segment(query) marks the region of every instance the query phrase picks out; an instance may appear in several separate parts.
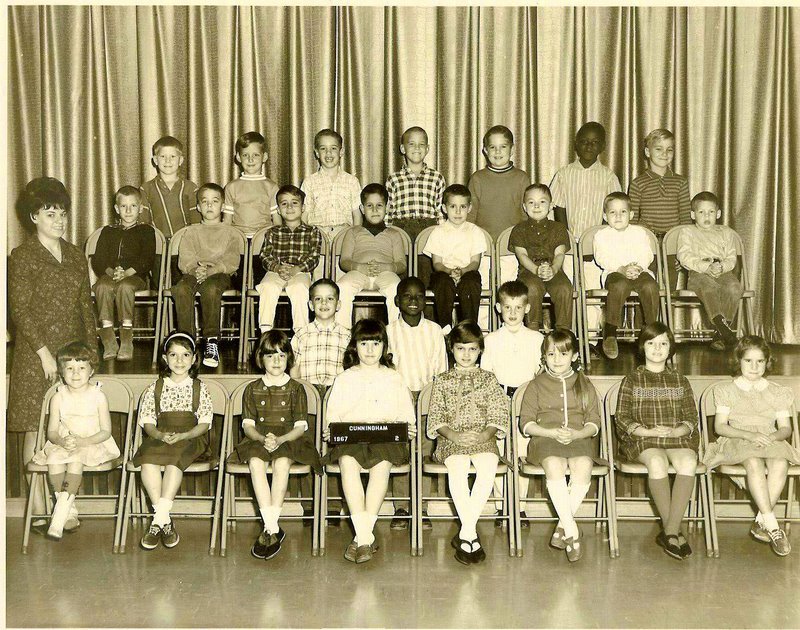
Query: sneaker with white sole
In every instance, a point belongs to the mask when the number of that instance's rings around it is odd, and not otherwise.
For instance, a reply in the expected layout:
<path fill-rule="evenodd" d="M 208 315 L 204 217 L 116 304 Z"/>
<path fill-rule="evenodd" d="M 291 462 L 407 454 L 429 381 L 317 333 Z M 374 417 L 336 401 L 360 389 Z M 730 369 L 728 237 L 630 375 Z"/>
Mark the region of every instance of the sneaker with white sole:
<path fill-rule="evenodd" d="M 180 537 L 171 521 L 161 528 L 161 541 L 164 546 L 168 548 L 174 548 L 180 541 Z"/>
<path fill-rule="evenodd" d="M 214 368 L 219 367 L 219 353 L 217 340 L 214 337 L 207 340 L 205 347 L 204 357 L 202 362 L 204 366 Z"/>
<path fill-rule="evenodd" d="M 140 543 L 143 548 L 147 550 L 155 549 L 159 545 L 161 538 L 161 527 L 155 524 L 151 524 L 147 532 L 143 536 Z"/>
<path fill-rule="evenodd" d="M 754 521 L 750 529 L 750 533 L 757 541 L 769 544 L 771 543 L 771 539 L 769 533 L 763 525 L 757 521 Z"/>
<path fill-rule="evenodd" d="M 775 554 L 782 557 L 788 555 L 791 551 L 791 546 L 785 532 L 779 528 L 768 532 L 770 539 L 770 546 Z"/>

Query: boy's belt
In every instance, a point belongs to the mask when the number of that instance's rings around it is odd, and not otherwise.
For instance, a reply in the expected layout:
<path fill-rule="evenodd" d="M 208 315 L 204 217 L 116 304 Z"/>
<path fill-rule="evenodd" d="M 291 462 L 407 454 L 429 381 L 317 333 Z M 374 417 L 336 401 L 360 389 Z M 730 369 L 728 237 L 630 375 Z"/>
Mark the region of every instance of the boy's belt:
<path fill-rule="evenodd" d="M 511 399 L 518 388 L 519 387 L 504 386 L 503 385 L 506 395 Z"/>

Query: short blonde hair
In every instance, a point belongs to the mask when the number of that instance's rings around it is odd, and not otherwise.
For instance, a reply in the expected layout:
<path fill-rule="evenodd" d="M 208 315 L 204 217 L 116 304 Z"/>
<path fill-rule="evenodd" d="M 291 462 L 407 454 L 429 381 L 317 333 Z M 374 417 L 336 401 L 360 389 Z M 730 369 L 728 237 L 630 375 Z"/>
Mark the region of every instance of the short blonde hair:
<path fill-rule="evenodd" d="M 674 134 L 667 129 L 663 128 L 659 128 L 652 131 L 645 137 L 644 142 L 644 148 L 650 148 L 656 141 L 664 139 L 674 139 Z"/>

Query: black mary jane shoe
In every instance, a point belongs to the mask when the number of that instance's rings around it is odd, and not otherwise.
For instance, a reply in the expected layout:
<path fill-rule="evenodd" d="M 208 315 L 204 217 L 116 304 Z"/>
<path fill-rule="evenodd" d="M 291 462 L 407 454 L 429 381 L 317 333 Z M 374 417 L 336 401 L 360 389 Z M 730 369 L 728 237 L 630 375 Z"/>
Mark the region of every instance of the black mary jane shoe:
<path fill-rule="evenodd" d="M 37 524 L 31 524 L 30 528 L 31 532 L 35 534 L 43 537 L 47 537 L 47 534 L 49 526 L 47 520 Z"/>
<path fill-rule="evenodd" d="M 678 541 L 679 540 L 677 535 L 666 535 L 662 530 L 656 538 L 656 543 L 663 549 L 666 554 L 678 560 L 683 560 L 684 558 L 681 552 L 681 547 Z"/>
<path fill-rule="evenodd" d="M 455 559 L 462 564 L 467 565 L 475 563 L 474 562 L 471 542 L 459 538 L 457 533 L 451 540 L 451 545 L 455 550 Z M 462 548 L 462 544 L 470 547 L 470 551 L 466 551 Z"/>
<path fill-rule="evenodd" d="M 683 533 L 679 533 L 679 541 L 682 537 L 684 542 L 679 544 L 680 553 L 684 559 L 692 555 L 692 550 L 685 535 Z"/>
<path fill-rule="evenodd" d="M 472 548 L 471 556 L 472 554 L 473 563 L 478 563 L 482 562 L 486 560 L 486 555 L 485 551 L 482 546 L 478 535 L 474 540 L 469 543 Z"/>

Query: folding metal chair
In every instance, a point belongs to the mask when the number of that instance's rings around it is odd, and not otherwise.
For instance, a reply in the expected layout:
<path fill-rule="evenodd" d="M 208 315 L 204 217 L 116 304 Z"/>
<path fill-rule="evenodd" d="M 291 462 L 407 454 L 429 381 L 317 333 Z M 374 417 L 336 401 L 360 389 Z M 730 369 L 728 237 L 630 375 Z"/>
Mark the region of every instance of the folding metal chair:
<path fill-rule="evenodd" d="M 590 328 L 588 322 L 587 308 L 591 306 L 603 307 L 606 303 L 608 292 L 605 288 L 584 288 L 582 292 L 582 320 L 584 324 L 584 332 L 582 340 L 584 344 L 584 355 L 588 367 L 591 360 L 590 343 L 594 341 L 602 341 L 602 328 Z M 666 307 L 666 291 L 664 282 L 660 248 L 656 236 L 648 229 L 641 225 L 647 234 L 654 254 L 654 260 L 649 270 L 654 271 L 659 293 L 659 316 L 661 321 L 667 322 Z M 595 263 L 594 254 L 594 239 L 597 232 L 609 226 L 600 225 L 588 228 L 581 236 L 578 245 L 579 259 L 584 263 L 578 266 L 581 276 L 581 286 L 585 287 L 585 265 L 591 265 Z M 625 325 L 618 329 L 617 339 L 635 342 L 642 327 L 634 321 L 635 307 L 640 304 L 637 292 L 633 291 L 624 305 Z"/>
<path fill-rule="evenodd" d="M 187 481 L 186 475 L 210 473 L 209 480 L 210 495 L 178 495 L 171 516 L 177 517 L 211 519 L 212 523 L 210 537 L 209 554 L 213 555 L 216 548 L 216 539 L 221 511 L 222 484 L 224 475 L 226 440 L 230 420 L 228 395 L 222 385 L 210 379 L 203 379 L 211 398 L 214 416 L 209 434 L 210 457 L 193 462 L 184 472 L 182 486 Z M 133 517 L 148 518 L 153 514 L 146 509 L 148 501 L 143 487 L 139 489 L 136 479 L 136 473 L 141 471 L 141 467 L 133 464 L 130 460 L 139 448 L 142 438 L 142 428 L 137 424 L 134 438 L 131 444 L 125 469 L 128 475 L 128 481 L 123 514 L 119 552 L 125 553 L 129 520 Z M 177 502 L 189 500 L 203 504 L 210 503 L 210 509 L 201 512 L 177 510 Z M 162 473 L 165 467 L 161 466 Z"/>
<path fill-rule="evenodd" d="M 716 498 L 714 486 L 714 476 L 719 475 L 724 475 L 732 477 L 746 477 L 746 470 L 742 464 L 725 464 L 713 469 L 708 470 L 708 489 L 713 518 L 712 523 L 712 532 L 715 543 L 715 557 L 719 557 L 719 540 L 716 526 L 716 522 L 751 522 L 755 516 L 747 516 L 730 513 L 725 513 L 724 507 L 721 515 L 716 506 L 752 505 L 752 501 L 748 498 L 742 499 L 730 499 Z M 714 393 L 719 386 L 731 381 L 721 381 L 708 386 L 702 393 L 700 399 L 700 415 L 704 448 L 707 449 L 710 442 L 716 441 L 718 436 L 715 429 L 716 406 L 714 400 Z M 793 515 L 795 496 L 795 479 L 800 476 L 800 465 L 789 464 L 787 483 L 787 498 L 778 500 L 778 505 L 783 505 L 785 515 L 780 520 L 784 522 L 784 527 L 788 535 L 792 522 L 800 522 L 800 518 Z M 798 434 L 797 409 L 793 406 L 791 410 L 792 415 L 791 420 L 792 432 L 791 443 L 796 448 L 800 446 L 800 438 Z"/>
<path fill-rule="evenodd" d="M 108 462 L 95 466 L 84 466 L 83 488 L 89 486 L 95 473 L 113 473 L 120 469 L 120 476 L 118 482 L 113 475 L 106 474 L 109 492 L 100 494 L 78 494 L 76 500 L 83 502 L 96 502 L 114 500 L 114 510 L 84 513 L 79 516 L 83 519 L 92 518 L 113 517 L 115 521 L 113 544 L 113 552 L 117 551 L 118 541 L 121 529 L 125 483 L 124 467 L 127 462 L 128 445 L 131 439 L 131 431 L 134 395 L 126 383 L 118 378 L 104 377 L 101 381 L 103 392 L 107 398 L 111 415 L 112 435 L 121 452 L 120 456 Z M 32 520 L 36 518 L 52 518 L 52 509 L 49 491 L 47 487 L 47 464 L 41 465 L 29 461 L 26 471 L 31 474 L 31 480 L 26 507 L 22 549 L 23 554 L 27 553 Z M 45 445 L 51 400 L 59 385 L 54 385 L 47 392 L 43 400 L 36 440 L 36 452 L 40 451 Z M 46 514 L 33 514 L 33 498 L 36 491 L 45 492 Z M 41 490 L 39 486 L 40 480 L 42 484 Z"/>
<path fill-rule="evenodd" d="M 480 307 L 488 309 L 487 314 L 486 326 L 481 326 L 485 333 L 495 329 L 495 319 L 493 315 L 493 308 L 495 292 L 495 278 L 496 274 L 495 267 L 495 248 L 491 236 L 486 230 L 479 228 L 484 235 L 486 242 L 486 250 L 482 256 L 478 270 L 481 276 L 482 284 Z M 428 239 L 436 226 L 431 226 L 422 230 L 418 235 L 414 244 L 412 262 L 412 275 L 418 276 L 419 270 L 419 259 L 423 254 Z M 433 292 L 426 289 L 426 304 L 433 304 Z M 479 325 L 481 324 L 482 318 L 479 312 Z"/>
<path fill-rule="evenodd" d="M 238 348 L 237 357 L 241 357 L 241 351 L 242 345 L 241 332 L 244 328 L 245 316 L 245 298 L 243 288 L 247 286 L 247 265 L 248 249 L 247 240 L 243 233 L 233 227 L 239 238 L 239 246 L 240 262 L 238 270 L 232 275 L 232 288 L 223 292 L 221 310 L 224 316 L 225 309 L 231 307 L 239 307 L 238 326 L 228 327 L 220 326 L 220 337 L 237 341 Z M 173 287 L 180 279 L 183 274 L 179 271 L 178 262 L 180 244 L 187 231 L 195 226 L 187 226 L 177 231 L 169 241 L 169 261 L 165 276 L 162 305 L 164 311 L 161 319 L 162 327 L 159 338 L 159 347 L 170 330 L 174 329 L 174 319 L 173 310 L 170 306 L 170 300 L 174 300 Z M 197 304 L 195 300 L 195 317 L 197 322 Z M 223 319 L 220 324 L 225 324 Z"/>
<path fill-rule="evenodd" d="M 581 274 L 577 268 L 579 264 L 577 258 L 578 252 L 573 235 L 569 232 L 570 248 L 565 254 L 565 259 L 562 267 L 573 285 L 573 304 L 572 327 L 579 339 L 580 350 L 582 361 L 587 361 L 584 341 Z M 503 283 L 517 278 L 519 264 L 515 254 L 509 247 L 509 239 L 513 226 L 506 229 L 498 236 L 495 249 L 495 267 L 496 271 L 495 288 L 498 289 Z M 549 295 L 545 295 L 543 302 L 545 306 L 553 306 Z M 499 327 L 500 321 L 500 315 L 494 311 L 495 315 L 496 326 Z"/>
<path fill-rule="evenodd" d="M 600 458 L 603 463 L 593 463 L 591 477 L 598 479 L 596 498 L 587 497 L 583 502 L 595 505 L 595 516 L 575 516 L 575 521 L 591 521 L 599 525 L 604 525 L 608 534 L 610 558 L 615 558 L 619 556 L 615 508 L 612 489 L 615 483 L 614 470 L 608 458 L 608 440 L 609 424 L 605 414 L 601 414 L 600 431 L 597 437 Z M 544 477 L 545 473 L 543 466 L 527 463 L 526 454 L 519 453 L 516 431 L 514 431 L 513 448 L 513 460 L 516 464 L 516 468 L 513 472 L 514 490 L 514 507 L 515 531 L 517 535 L 516 552 L 518 557 L 522 557 L 523 551 L 521 524 L 521 501 L 519 493 L 519 476 Z M 526 389 L 529 383 L 525 383 L 517 389 L 512 399 L 512 428 L 519 427 L 522 401 Z M 554 522 L 558 521 L 558 515 L 552 516 L 525 516 L 524 521 L 541 521 Z M 523 499 L 527 503 L 543 502 L 549 506 L 550 502 L 546 496 L 541 499 Z"/>
<path fill-rule="evenodd" d="M 418 516 L 416 499 L 418 483 L 418 468 L 413 464 L 417 459 L 417 451 L 416 440 L 410 440 L 410 454 L 409 463 L 391 467 L 390 475 L 405 474 L 410 474 L 410 497 L 386 495 L 384 502 L 395 500 L 408 500 L 411 510 L 410 517 L 397 517 L 392 514 L 378 514 L 378 520 L 390 520 L 394 518 L 406 518 L 411 521 L 410 534 L 410 552 L 412 556 L 421 555 L 421 546 L 418 550 L 418 531 L 421 526 Z M 323 465 L 323 474 L 320 480 L 320 498 L 318 510 L 318 537 L 319 543 L 318 556 L 324 556 L 326 549 L 326 524 L 329 519 L 348 519 L 350 514 L 340 515 L 328 514 L 328 504 L 331 499 L 341 501 L 343 507 L 348 506 L 344 497 L 332 497 L 328 495 L 328 486 L 327 477 L 332 474 L 341 475 L 339 463 Z M 329 449 L 327 442 L 321 439 L 322 433 L 327 427 L 326 408 L 332 388 L 328 388 L 323 401 L 323 415 L 319 435 L 322 457 L 326 455 Z M 370 470 L 362 468 L 361 474 L 368 474 Z"/>
<path fill-rule="evenodd" d="M 158 356 L 159 338 L 161 332 L 162 322 L 163 294 L 166 266 L 166 258 L 167 245 L 165 237 L 161 231 L 153 227 L 156 244 L 155 249 L 155 257 L 149 280 L 148 288 L 135 292 L 135 307 L 139 308 L 144 307 L 153 309 L 154 326 L 134 326 L 133 331 L 135 338 L 144 339 L 153 339 L 153 348 L 152 365 L 156 365 Z M 98 279 L 91 265 L 91 257 L 95 254 L 97 243 L 103 228 L 101 227 L 93 232 L 86 241 L 85 248 L 85 254 L 90 263 L 89 270 L 90 283 L 93 287 Z"/>
<path fill-rule="evenodd" d="M 664 287 L 675 286 L 668 283 L 670 274 L 678 273 L 677 288 L 671 291 L 666 289 L 666 311 L 669 324 L 674 334 L 677 343 L 694 340 L 707 341 L 711 340 L 716 332 L 715 329 L 704 326 L 697 328 L 680 326 L 678 315 L 680 309 L 701 309 L 702 314 L 706 314 L 696 293 L 686 288 L 688 275 L 685 269 L 675 270 L 679 237 L 682 230 L 689 226 L 678 226 L 668 231 L 663 239 L 661 256 L 663 268 Z M 753 303 L 755 292 L 751 287 L 744 252 L 744 247 L 739 235 L 734 231 L 737 259 L 737 263 L 733 273 L 738 275 L 744 290 L 736 317 L 737 323 L 737 332 L 739 336 L 752 331 L 754 326 Z"/>
<path fill-rule="evenodd" d="M 252 237 L 246 264 L 246 281 L 244 293 L 245 315 L 243 321 L 239 364 L 246 364 L 254 343 L 259 338 L 257 328 L 256 305 L 259 300 L 259 294 L 255 287 L 260 283 L 266 273 L 262 265 L 260 256 L 267 233 L 273 227 L 269 226 L 258 230 Z M 312 282 L 324 277 L 330 277 L 328 266 L 330 258 L 330 245 L 326 234 L 321 231 L 322 241 L 322 247 L 317 266 L 312 273 Z M 278 302 L 288 303 L 288 299 L 284 289 Z"/>
<path fill-rule="evenodd" d="M 224 491 L 220 555 L 226 556 L 227 530 L 239 520 L 259 520 L 260 516 L 257 510 L 253 516 L 237 514 L 237 502 L 253 502 L 253 496 L 237 496 L 236 489 L 237 484 L 236 475 L 249 477 L 250 471 L 247 463 L 227 463 L 224 472 Z M 313 516 L 280 516 L 285 520 L 297 520 L 312 519 L 312 556 L 318 555 L 319 549 L 318 535 L 319 527 L 320 481 L 310 465 L 292 463 L 289 471 L 289 475 L 313 475 L 313 493 L 312 498 L 314 510 Z M 234 416 L 241 416 L 243 409 L 243 394 L 249 383 L 243 383 L 232 392 L 230 399 L 228 429 L 224 456 L 226 460 L 233 452 L 236 445 L 244 437 L 240 423 L 233 420 Z M 309 431 L 313 431 L 315 446 L 319 450 L 319 442 L 322 405 L 318 390 L 307 381 L 297 380 L 304 388 L 307 399 Z M 310 497 L 295 498 L 286 496 L 284 504 L 301 503 Z M 267 473 L 272 473 L 272 465 L 267 461 Z"/>
<path fill-rule="evenodd" d="M 337 235 L 331 244 L 329 276 L 333 281 L 338 283 L 340 279 L 346 272 L 341 269 L 339 265 L 345 236 L 348 230 L 342 230 Z M 355 313 L 356 301 L 367 306 L 378 306 L 384 304 L 386 300 L 378 290 L 363 289 L 355 296 L 353 313 Z M 412 275 L 412 243 L 408 234 L 403 230 L 394 226 L 387 226 L 386 230 L 392 230 L 398 232 L 402 238 L 406 260 L 406 275 Z"/>
<path fill-rule="evenodd" d="M 713 534 L 713 504 L 709 501 L 707 467 L 702 463 L 704 439 L 701 434 L 700 446 L 698 454 L 698 463 L 695 476 L 700 482 L 699 493 L 696 484 L 688 508 L 688 514 L 683 517 L 690 523 L 703 523 L 707 557 L 714 557 L 716 552 Z M 617 450 L 618 443 L 614 423 L 620 386 L 621 382 L 611 387 L 606 395 L 604 403 L 604 411 L 609 427 L 607 434 L 609 441 L 607 449 L 611 463 L 615 468 L 616 472 L 625 475 L 647 476 L 647 468 L 643 463 L 628 461 L 620 457 Z M 660 519 L 655 512 L 652 516 L 642 515 L 621 516 L 615 503 L 624 502 L 634 502 L 643 503 L 651 501 L 649 497 L 634 497 L 618 498 L 614 489 L 615 510 L 617 522 L 624 520 L 639 521 L 651 521 Z M 692 504 L 699 498 L 699 514 L 692 514 Z M 668 471 L 672 476 L 676 473 L 675 469 L 670 465 Z M 702 434 L 702 424 L 698 427 Z"/>
<path fill-rule="evenodd" d="M 427 385 L 421 390 L 417 403 L 417 424 L 419 428 L 416 440 L 416 467 L 420 476 L 416 489 L 415 521 L 418 538 L 418 556 L 423 555 L 422 516 L 422 504 L 445 503 L 452 506 L 454 501 L 448 496 L 424 496 L 422 490 L 422 474 L 448 475 L 446 465 L 433 461 L 429 456 L 422 457 L 422 433 L 427 425 L 427 421 L 433 383 Z M 518 555 L 514 508 L 515 501 L 513 471 L 511 467 L 500 461 L 495 476 L 501 476 L 505 482 L 503 497 L 490 497 L 487 504 L 503 500 L 503 509 L 499 516 L 494 513 L 481 515 L 478 521 L 501 519 L 507 529 L 509 545 L 509 555 L 513 557 Z M 513 461 L 513 439 L 514 431 L 510 430 L 505 435 L 503 456 L 509 461 Z M 452 515 L 435 515 L 428 512 L 427 518 L 431 520 L 458 520 L 454 507 Z M 475 474 L 475 469 L 471 464 L 469 474 Z"/>

